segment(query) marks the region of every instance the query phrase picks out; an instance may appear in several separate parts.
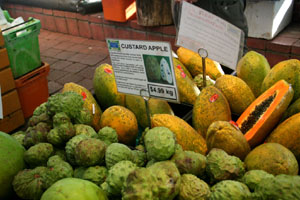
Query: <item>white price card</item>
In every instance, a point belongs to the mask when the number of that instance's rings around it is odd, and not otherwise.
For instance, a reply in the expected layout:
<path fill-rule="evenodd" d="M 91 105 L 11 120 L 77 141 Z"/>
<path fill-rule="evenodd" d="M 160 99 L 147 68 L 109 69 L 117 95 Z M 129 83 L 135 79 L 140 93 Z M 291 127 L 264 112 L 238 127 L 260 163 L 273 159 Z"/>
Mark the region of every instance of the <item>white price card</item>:
<path fill-rule="evenodd" d="M 1 85 L 0 88 L 0 119 L 3 119 L 3 109 L 2 100 L 1 89 Z"/>
<path fill-rule="evenodd" d="M 179 28 L 176 41 L 176 45 L 185 47 L 197 53 L 200 48 L 205 49 L 208 53 L 208 57 L 231 69 L 235 70 L 238 61 L 242 55 L 243 51 L 244 39 L 244 34 L 242 30 L 231 24 L 219 17 L 207 11 L 192 4 L 186 2 L 182 2 L 181 13 Z"/>
<path fill-rule="evenodd" d="M 108 47 L 114 73 L 118 92 L 129 94 L 160 98 L 170 101 L 179 102 L 179 98 L 178 93 L 173 65 L 172 52 L 171 47 L 169 42 L 144 41 L 138 40 L 107 39 L 106 39 L 107 45 Z"/>

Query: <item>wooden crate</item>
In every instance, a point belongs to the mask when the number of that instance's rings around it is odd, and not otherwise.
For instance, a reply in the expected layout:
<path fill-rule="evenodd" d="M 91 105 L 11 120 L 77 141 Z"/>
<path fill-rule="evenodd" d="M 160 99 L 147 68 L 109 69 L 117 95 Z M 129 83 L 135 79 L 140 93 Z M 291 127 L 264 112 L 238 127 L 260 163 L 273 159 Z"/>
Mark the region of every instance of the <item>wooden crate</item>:
<path fill-rule="evenodd" d="M 4 43 L 5 45 L 4 40 L 1 29 L 0 32 L 0 47 L 4 47 Z"/>
<path fill-rule="evenodd" d="M 4 68 L 5 68 L 10 65 L 8 56 L 7 51 L 4 47 L 3 49 L 0 49 L 0 70 Z"/>
<path fill-rule="evenodd" d="M 11 69 L 8 67 L 1 70 L 0 68 L 0 79 L 1 93 L 4 94 L 9 91 L 14 89 L 16 87 L 15 84 L 15 83 Z"/>
<path fill-rule="evenodd" d="M 16 89 L 12 91 L 7 93 L 8 94 L 2 95 L 2 97 L 3 115 L 4 117 L 22 108 L 20 103 L 18 94 Z"/>
<path fill-rule="evenodd" d="M 19 127 L 23 125 L 25 122 L 22 110 L 20 109 L 10 114 L 5 117 L 3 118 L 5 119 L 0 120 L 0 131 L 7 133 L 9 133 Z"/>

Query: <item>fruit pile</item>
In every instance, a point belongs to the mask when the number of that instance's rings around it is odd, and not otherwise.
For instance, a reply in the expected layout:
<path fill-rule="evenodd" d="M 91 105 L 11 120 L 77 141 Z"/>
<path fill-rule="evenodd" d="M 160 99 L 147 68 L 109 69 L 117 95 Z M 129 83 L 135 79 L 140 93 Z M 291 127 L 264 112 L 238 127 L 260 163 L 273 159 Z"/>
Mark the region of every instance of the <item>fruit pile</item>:
<path fill-rule="evenodd" d="M 300 148 L 300 73 L 300 61 L 295 59 L 287 60 L 279 63 L 271 69 L 266 59 L 259 53 L 250 50 L 239 62 L 237 68 L 237 76 L 224 74 L 218 62 L 207 59 L 207 82 L 204 88 L 202 77 L 202 58 L 197 54 L 181 47 L 177 50 L 178 58 L 173 58 L 177 85 L 181 102 L 192 105 L 192 123 L 188 122 L 175 115 L 170 105 L 165 100 L 149 98 L 150 123 L 147 115 L 143 97 L 118 93 L 112 66 L 103 63 L 95 70 L 94 81 L 95 98 L 87 89 L 74 83 L 66 83 L 61 93 L 53 94 L 47 101 L 36 108 L 28 123 L 27 129 L 10 135 L 0 132 L 0 199 L 11 199 L 14 194 L 22 199 L 61 200 L 103 200 L 107 199 L 118 200 L 170 200 L 174 199 L 187 200 L 202 200 L 281 199 L 285 200 L 300 199 L 300 178 L 299 174 Z M 233 116 L 238 116 L 235 122 Z"/>

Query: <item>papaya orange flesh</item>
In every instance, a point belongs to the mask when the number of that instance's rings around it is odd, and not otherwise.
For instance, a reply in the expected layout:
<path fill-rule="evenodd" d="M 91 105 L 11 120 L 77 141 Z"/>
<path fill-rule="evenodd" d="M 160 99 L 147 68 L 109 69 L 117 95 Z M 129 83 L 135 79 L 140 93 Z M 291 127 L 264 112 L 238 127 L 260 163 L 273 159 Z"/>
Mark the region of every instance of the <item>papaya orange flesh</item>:
<path fill-rule="evenodd" d="M 245 136 L 251 147 L 255 147 L 261 143 L 277 124 L 290 103 L 293 97 L 294 92 L 291 86 L 284 80 L 280 80 L 256 99 L 242 114 L 237 121 L 238 126 L 242 132 Z"/>

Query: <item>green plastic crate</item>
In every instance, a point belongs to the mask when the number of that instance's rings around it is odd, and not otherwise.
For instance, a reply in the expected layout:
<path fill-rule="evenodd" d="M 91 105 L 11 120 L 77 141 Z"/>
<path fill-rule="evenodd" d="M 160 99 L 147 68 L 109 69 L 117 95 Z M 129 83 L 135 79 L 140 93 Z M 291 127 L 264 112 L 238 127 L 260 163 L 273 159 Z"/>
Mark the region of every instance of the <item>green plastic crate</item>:
<path fill-rule="evenodd" d="M 5 42 L 5 46 L 7 50 L 8 55 L 12 72 L 15 79 L 20 77 L 28 73 L 41 66 L 41 62 L 39 45 L 38 36 L 40 32 L 41 26 L 40 20 L 32 18 L 29 18 L 29 22 L 25 23 L 25 26 L 20 25 L 13 29 L 5 31 L 3 31 L 3 35 Z M 12 18 L 7 14 L 5 14 L 8 21 L 11 22 Z"/>

